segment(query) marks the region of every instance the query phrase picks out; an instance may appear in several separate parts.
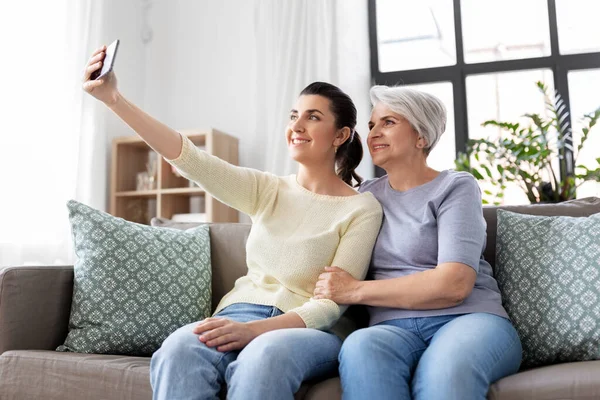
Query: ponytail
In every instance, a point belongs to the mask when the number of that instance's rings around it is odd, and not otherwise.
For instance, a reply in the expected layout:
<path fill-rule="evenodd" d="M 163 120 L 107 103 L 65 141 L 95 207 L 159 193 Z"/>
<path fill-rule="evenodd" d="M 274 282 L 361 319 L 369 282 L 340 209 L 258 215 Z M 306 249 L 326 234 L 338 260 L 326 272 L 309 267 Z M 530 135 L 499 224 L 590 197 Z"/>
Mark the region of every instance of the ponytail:
<path fill-rule="evenodd" d="M 357 174 L 355 170 L 361 162 L 363 155 L 363 149 L 360 136 L 354 129 L 349 139 L 344 142 L 337 150 L 335 158 L 337 168 L 336 171 L 337 175 L 347 184 L 353 187 L 358 187 L 363 181 L 362 177 Z M 353 178 L 356 182 L 355 186 L 353 183 Z"/>

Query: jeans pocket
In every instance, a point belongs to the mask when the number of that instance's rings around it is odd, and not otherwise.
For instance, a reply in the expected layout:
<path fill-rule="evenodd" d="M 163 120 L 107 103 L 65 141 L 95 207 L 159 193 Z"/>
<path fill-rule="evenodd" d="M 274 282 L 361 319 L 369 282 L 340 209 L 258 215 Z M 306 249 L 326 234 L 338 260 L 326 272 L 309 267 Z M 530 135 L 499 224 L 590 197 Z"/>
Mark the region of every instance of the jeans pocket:
<path fill-rule="evenodd" d="M 283 314 L 285 313 L 276 307 L 274 306 L 273 305 L 270 316 L 268 317 L 275 317 Z"/>

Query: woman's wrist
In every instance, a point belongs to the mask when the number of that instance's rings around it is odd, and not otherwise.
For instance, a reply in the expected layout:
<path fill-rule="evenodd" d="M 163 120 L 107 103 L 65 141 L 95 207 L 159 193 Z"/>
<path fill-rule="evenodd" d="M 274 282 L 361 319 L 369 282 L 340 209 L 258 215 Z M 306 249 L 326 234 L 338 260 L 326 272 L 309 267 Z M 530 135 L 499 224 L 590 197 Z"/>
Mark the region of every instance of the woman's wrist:
<path fill-rule="evenodd" d="M 365 290 L 367 285 L 367 281 L 357 281 L 355 286 L 352 291 L 352 304 L 363 304 L 365 297 Z"/>
<path fill-rule="evenodd" d="M 294 312 L 287 312 L 279 316 L 247 322 L 246 324 L 253 334 L 256 337 L 267 332 L 274 330 L 292 328 L 305 328 L 306 326 L 304 322 L 299 315 Z"/>
<path fill-rule="evenodd" d="M 115 98 L 110 102 L 105 102 L 105 105 L 110 108 L 114 110 L 114 109 L 122 100 L 123 99 L 120 93 L 120 92 L 117 91 Z"/>
<path fill-rule="evenodd" d="M 254 338 L 255 338 L 264 333 L 268 331 L 264 325 L 264 320 L 258 320 L 254 321 L 246 322 L 246 324 L 252 333 L 253 337 Z"/>

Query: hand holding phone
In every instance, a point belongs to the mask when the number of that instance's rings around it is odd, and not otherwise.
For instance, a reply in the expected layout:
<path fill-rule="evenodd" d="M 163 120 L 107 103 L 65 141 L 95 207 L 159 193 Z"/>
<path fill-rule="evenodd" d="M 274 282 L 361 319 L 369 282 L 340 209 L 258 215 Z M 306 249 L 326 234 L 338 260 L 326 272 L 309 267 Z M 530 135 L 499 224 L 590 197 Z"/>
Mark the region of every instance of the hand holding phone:
<path fill-rule="evenodd" d="M 85 69 L 83 79 L 83 89 L 90 94 L 107 105 L 114 104 L 118 98 L 117 81 L 116 76 L 113 71 L 116 55 L 120 40 L 116 40 L 108 46 L 103 46 L 95 50 L 88 62 Z"/>
<path fill-rule="evenodd" d="M 120 41 L 117 39 L 108 46 L 106 50 L 104 59 L 102 61 L 102 68 L 98 70 L 94 71 L 90 77 L 90 79 L 95 80 L 102 78 L 112 71 L 113 69 L 116 56 Z"/>

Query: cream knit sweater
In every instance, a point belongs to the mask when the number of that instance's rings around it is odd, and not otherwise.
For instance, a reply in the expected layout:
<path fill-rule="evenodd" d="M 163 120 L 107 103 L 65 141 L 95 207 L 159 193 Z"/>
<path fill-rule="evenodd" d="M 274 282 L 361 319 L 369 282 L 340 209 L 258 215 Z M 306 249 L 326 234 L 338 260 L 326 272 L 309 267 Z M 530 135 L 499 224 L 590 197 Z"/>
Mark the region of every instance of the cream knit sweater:
<path fill-rule="evenodd" d="M 327 329 L 336 323 L 344 309 L 330 300 L 316 300 L 311 298 L 316 283 L 325 266 L 337 266 L 347 271 L 357 279 L 365 279 L 372 251 L 382 220 L 382 207 L 370 192 L 349 196 L 331 196 L 315 194 L 297 183 L 295 175 L 280 177 L 252 169 L 234 166 L 218 158 L 196 148 L 188 138 L 182 135 L 183 146 L 180 155 L 175 159 L 167 161 L 178 169 L 183 176 L 197 183 L 218 200 L 250 216 L 253 223 L 246 245 L 248 273 L 237 280 L 234 287 L 220 302 L 215 312 L 235 303 L 243 302 L 274 306 L 285 312 L 296 312 L 308 328 Z"/>

